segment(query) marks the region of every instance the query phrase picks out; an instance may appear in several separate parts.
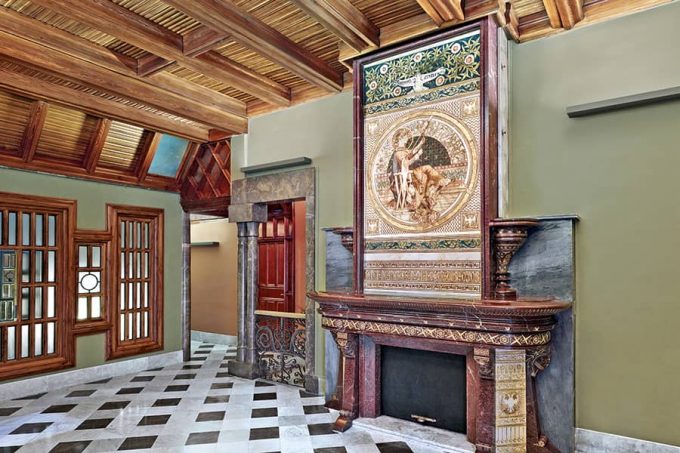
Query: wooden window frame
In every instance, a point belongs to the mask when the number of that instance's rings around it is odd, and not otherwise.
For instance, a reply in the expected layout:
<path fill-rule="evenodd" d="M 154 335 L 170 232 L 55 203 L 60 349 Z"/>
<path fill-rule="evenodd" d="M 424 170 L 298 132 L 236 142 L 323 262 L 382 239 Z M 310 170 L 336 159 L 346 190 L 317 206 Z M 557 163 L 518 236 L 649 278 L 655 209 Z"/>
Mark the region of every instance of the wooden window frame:
<path fill-rule="evenodd" d="M 55 300 L 56 322 L 55 353 L 47 355 L 43 345 L 43 355 L 36 357 L 29 351 L 29 358 L 17 358 L 11 361 L 0 361 L 0 380 L 57 370 L 73 366 L 75 362 L 75 343 L 72 331 L 73 305 L 70 303 L 74 287 L 71 269 L 73 258 L 74 233 L 76 224 L 76 204 L 75 200 L 0 192 L 0 197 L 3 211 L 25 211 L 61 215 L 59 227 L 54 247 L 45 247 L 54 249 L 58 252 L 55 269 Z M 35 245 L 27 246 L 22 245 L 17 236 L 17 246 L 8 246 L 6 240 L 2 241 L 2 248 L 15 250 L 34 249 Z M 2 327 L 23 325 L 20 319 L 20 309 L 17 309 L 17 321 L 2 323 Z M 30 230 L 31 237 L 35 237 L 34 223 L 32 220 Z M 17 276 L 17 293 L 22 286 L 21 278 Z M 5 337 L 3 333 L 2 338 L 2 352 L 6 351 Z M 35 321 L 31 314 L 28 325 L 32 326 Z M 3 228 L 2 235 L 7 235 L 7 229 Z M 17 229 L 21 228 L 18 220 Z"/>
<path fill-rule="evenodd" d="M 74 281 L 74 287 L 72 304 L 73 306 L 73 335 L 86 335 L 108 331 L 111 327 L 111 311 L 112 285 L 111 248 L 112 234 L 110 224 L 106 231 L 86 230 L 77 230 L 74 237 L 73 258 L 73 272 L 71 277 Z M 104 299 L 102 305 L 102 315 L 101 319 L 90 319 L 79 321 L 77 317 L 78 291 L 77 277 L 80 268 L 78 261 L 78 248 L 82 245 L 95 245 L 101 247 L 101 263 L 102 273 L 101 286 L 102 284 L 101 297 Z"/>
<path fill-rule="evenodd" d="M 163 303 L 164 283 L 164 209 L 117 205 L 107 205 L 107 215 L 108 227 L 112 234 L 111 241 L 109 268 L 110 279 L 109 304 L 111 315 L 111 327 L 107 333 L 107 360 L 161 350 L 163 349 L 164 323 L 163 319 L 164 311 Z M 149 272 L 150 279 L 149 286 L 149 334 L 148 338 L 121 341 L 119 336 L 121 327 L 120 322 L 120 287 L 121 283 L 120 268 L 120 256 L 121 252 L 120 235 L 120 220 L 134 220 L 156 223 L 155 234 L 150 228 L 149 235 L 149 247 L 153 255 L 149 263 L 150 267 Z"/>

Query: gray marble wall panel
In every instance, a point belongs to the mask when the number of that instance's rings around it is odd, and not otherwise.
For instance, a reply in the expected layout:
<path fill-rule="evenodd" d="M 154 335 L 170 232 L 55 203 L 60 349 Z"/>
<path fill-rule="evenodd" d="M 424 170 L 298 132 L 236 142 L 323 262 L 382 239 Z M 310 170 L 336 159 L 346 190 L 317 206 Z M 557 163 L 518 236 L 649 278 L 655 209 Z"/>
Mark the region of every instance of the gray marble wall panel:
<path fill-rule="evenodd" d="M 577 218 L 573 216 L 538 218 L 540 225 L 531 232 L 526 242 L 513 258 L 509 268 L 511 275 L 511 285 L 518 290 L 519 296 L 549 296 L 573 302 L 575 294 L 574 249 L 575 251 L 574 229 Z M 558 315 L 558 323 L 552 335 L 552 358 L 550 366 L 536 377 L 538 409 L 542 431 L 559 450 L 565 453 L 574 451 L 575 408 L 574 403 L 574 324 L 573 311 L 569 310 Z"/>
<path fill-rule="evenodd" d="M 334 232 L 335 228 L 324 228 L 326 235 L 326 279 L 325 286 L 327 292 L 344 292 L 351 291 L 353 287 L 353 257 L 351 252 L 346 247 L 342 245 L 342 237 L 339 233 Z M 340 354 L 336 343 L 329 331 L 325 331 L 325 370 L 326 384 L 325 395 L 327 400 L 331 399 L 335 391 L 337 382 L 340 359 Z"/>
<path fill-rule="evenodd" d="M 326 235 L 326 291 L 331 292 L 342 292 L 351 291 L 353 287 L 353 259 L 352 252 L 342 245 L 342 236 L 334 232 L 330 229 L 325 229 Z"/>

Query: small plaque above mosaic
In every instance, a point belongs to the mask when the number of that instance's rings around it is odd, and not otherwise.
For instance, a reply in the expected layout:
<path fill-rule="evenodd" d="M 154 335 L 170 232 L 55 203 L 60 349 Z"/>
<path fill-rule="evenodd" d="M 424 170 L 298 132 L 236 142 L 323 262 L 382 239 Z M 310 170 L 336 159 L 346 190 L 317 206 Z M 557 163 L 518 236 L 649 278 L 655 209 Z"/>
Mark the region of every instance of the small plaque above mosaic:
<path fill-rule="evenodd" d="M 481 292 L 481 267 L 480 98 L 481 40 L 479 30 L 467 33 L 364 64 L 361 73 L 364 145 L 364 290 L 368 293 L 411 294 L 431 296 L 478 298 Z"/>

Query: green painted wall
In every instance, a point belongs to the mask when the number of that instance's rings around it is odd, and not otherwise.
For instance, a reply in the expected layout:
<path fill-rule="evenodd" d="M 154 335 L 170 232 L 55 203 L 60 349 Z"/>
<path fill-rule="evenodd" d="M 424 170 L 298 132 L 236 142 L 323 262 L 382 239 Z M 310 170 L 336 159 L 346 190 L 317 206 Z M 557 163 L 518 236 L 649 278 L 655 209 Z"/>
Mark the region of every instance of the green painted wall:
<path fill-rule="evenodd" d="M 316 252 L 316 287 L 321 290 L 325 288 L 325 235 L 320 228 L 352 225 L 353 217 L 352 95 L 348 92 L 249 120 L 249 134 L 232 138 L 232 173 L 235 179 L 243 178 L 240 167 L 305 156 L 311 158 L 317 173 Z M 319 326 L 316 337 L 316 362 L 317 374 L 323 375 L 324 351 L 322 330 Z"/>
<path fill-rule="evenodd" d="M 165 210 L 164 303 L 164 352 L 181 350 L 180 308 L 181 254 L 182 213 L 178 195 L 123 186 L 97 183 L 42 174 L 18 171 L 0 168 L 0 191 L 34 195 L 72 199 L 78 201 L 77 208 L 78 228 L 89 229 L 104 229 L 106 225 L 106 203 L 162 208 Z M 77 337 L 76 350 L 76 367 L 81 368 L 105 363 L 105 334 Z"/>
<path fill-rule="evenodd" d="M 249 120 L 249 133 L 245 136 L 235 137 L 232 141 L 232 171 L 235 179 L 243 178 L 240 167 L 266 163 L 303 156 L 311 158 L 312 164 L 317 170 L 317 288 L 323 289 L 325 284 L 325 237 L 320 228 L 338 226 L 348 226 L 352 224 L 353 203 L 352 94 L 348 92 L 284 110 Z"/>
<path fill-rule="evenodd" d="M 510 216 L 576 213 L 582 217 L 577 230 L 576 374 L 577 425 L 583 428 L 680 445 L 677 416 L 680 411 L 680 330 L 677 325 L 680 314 L 680 234 L 680 204 L 677 197 L 680 192 L 680 101 L 578 119 L 569 119 L 565 113 L 566 106 L 680 85 L 680 60 L 677 47 L 680 40 L 680 4 L 674 3 L 667 6 L 511 48 L 511 109 Z"/>

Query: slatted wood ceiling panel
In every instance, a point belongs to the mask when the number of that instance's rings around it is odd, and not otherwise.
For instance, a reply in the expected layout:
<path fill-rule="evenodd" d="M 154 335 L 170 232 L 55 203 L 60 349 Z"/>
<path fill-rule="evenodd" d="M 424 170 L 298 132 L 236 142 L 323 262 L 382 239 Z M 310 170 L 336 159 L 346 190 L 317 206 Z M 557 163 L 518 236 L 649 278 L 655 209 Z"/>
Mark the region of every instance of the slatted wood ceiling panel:
<path fill-rule="evenodd" d="M 84 113 L 53 104 L 49 104 L 47 114 L 38 145 L 36 156 L 52 158 L 73 163 L 81 163 L 96 127 L 97 119 Z"/>
<path fill-rule="evenodd" d="M 145 130 L 142 128 L 116 121 L 112 121 L 111 127 L 101 154 L 99 162 L 99 166 L 130 171 L 134 170 L 137 164 L 138 158 L 143 141 Z"/>
<path fill-rule="evenodd" d="M 28 99 L 5 92 L 0 92 L 0 150 L 6 149 L 13 152 L 18 151 L 29 116 L 30 108 L 32 101 Z"/>

